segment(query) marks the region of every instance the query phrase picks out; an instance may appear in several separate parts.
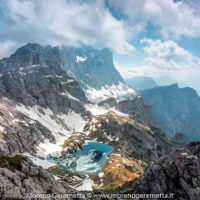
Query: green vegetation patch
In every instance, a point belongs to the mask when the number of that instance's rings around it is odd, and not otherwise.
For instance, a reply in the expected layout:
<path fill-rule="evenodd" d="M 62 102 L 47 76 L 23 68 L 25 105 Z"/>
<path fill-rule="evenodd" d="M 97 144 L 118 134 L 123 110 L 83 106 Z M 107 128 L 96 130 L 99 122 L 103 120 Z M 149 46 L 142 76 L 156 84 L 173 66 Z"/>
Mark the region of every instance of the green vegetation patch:
<path fill-rule="evenodd" d="M 64 177 L 67 172 L 67 170 L 64 170 L 57 166 L 54 166 L 47 169 L 47 170 L 50 174 L 57 175 L 63 177 Z"/>
<path fill-rule="evenodd" d="M 6 168 L 14 172 L 16 170 L 17 170 L 21 171 L 22 167 L 21 161 L 22 162 L 24 160 L 26 160 L 26 157 L 20 155 L 16 155 L 13 157 L 1 156 L 0 159 L 0 168 Z"/>
<path fill-rule="evenodd" d="M 3 140 L 8 140 L 9 138 L 7 134 L 3 133 L 2 136 Z"/>
<path fill-rule="evenodd" d="M 197 179 L 197 186 L 200 187 L 200 179 Z"/>

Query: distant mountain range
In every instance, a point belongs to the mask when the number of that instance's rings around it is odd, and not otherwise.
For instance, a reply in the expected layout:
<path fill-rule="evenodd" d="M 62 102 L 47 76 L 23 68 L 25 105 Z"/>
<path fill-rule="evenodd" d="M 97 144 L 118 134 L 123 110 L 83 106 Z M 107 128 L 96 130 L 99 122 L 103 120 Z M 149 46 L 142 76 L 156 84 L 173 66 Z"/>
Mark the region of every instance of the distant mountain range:
<path fill-rule="evenodd" d="M 159 125 L 170 137 L 174 137 L 174 135 L 178 132 L 184 133 L 190 140 L 200 140 L 200 98 L 195 90 L 189 87 L 179 88 L 178 84 L 174 84 L 162 86 L 157 85 L 157 84 L 153 78 L 149 77 L 138 76 L 133 78 L 126 79 L 126 83 L 131 87 L 137 91 L 138 95 L 142 96 L 148 105 L 152 106 L 152 108 L 156 116 L 157 121 Z M 168 83 L 171 81 L 166 82 L 165 80 L 170 80 L 169 77 L 162 77 L 164 82 Z"/>
<path fill-rule="evenodd" d="M 183 88 L 179 88 L 177 84 L 166 86 L 162 86 L 147 90 L 141 91 L 140 95 L 144 98 L 148 105 L 152 106 L 154 112 L 156 116 L 158 123 L 161 127 L 169 136 L 173 137 L 176 132 L 180 132 L 185 134 L 190 140 L 200 140 L 200 98 L 195 90 L 191 88 L 187 87 Z"/>
<path fill-rule="evenodd" d="M 153 88 L 157 86 L 158 86 L 154 79 L 150 77 L 142 76 L 138 76 L 136 77 L 130 78 L 125 80 L 127 84 L 131 87 L 136 90 L 143 90 Z"/>

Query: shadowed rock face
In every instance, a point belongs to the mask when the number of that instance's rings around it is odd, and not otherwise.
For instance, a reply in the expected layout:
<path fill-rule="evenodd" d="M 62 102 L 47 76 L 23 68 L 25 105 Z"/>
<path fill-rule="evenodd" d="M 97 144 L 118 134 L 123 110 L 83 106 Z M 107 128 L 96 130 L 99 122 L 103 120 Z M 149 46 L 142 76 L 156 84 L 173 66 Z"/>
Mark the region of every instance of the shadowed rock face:
<path fill-rule="evenodd" d="M 130 98 L 126 100 L 122 100 L 117 102 L 116 99 L 112 97 L 98 103 L 99 106 L 102 106 L 106 108 L 115 108 L 121 112 L 129 115 L 130 118 L 136 121 L 145 125 L 154 127 L 158 127 L 158 125 L 155 116 L 151 107 L 152 106 L 147 105 L 142 97 L 138 97 Z"/>
<path fill-rule="evenodd" d="M 83 91 L 76 80 L 68 76 L 68 74 L 63 69 L 63 62 L 60 55 L 60 50 L 57 48 L 45 47 L 35 44 L 29 44 L 25 46 L 20 48 L 12 55 L 8 58 L 0 60 L 0 96 L 9 98 L 29 106 L 35 105 L 39 105 L 43 107 L 48 107 L 56 112 L 68 113 L 70 109 L 85 116 L 87 114 L 84 108 L 83 103 L 89 103 Z"/>
<path fill-rule="evenodd" d="M 98 103 L 99 106 L 104 106 L 106 108 L 112 107 L 116 107 L 117 106 L 117 102 L 115 98 L 111 97 L 106 99 L 105 100 Z"/>
<path fill-rule="evenodd" d="M 151 194 L 156 194 L 163 193 L 167 194 L 172 193 L 174 194 L 174 199 L 179 200 L 195 200 L 199 199 L 200 195 L 200 153 L 199 155 L 200 149 L 200 142 L 193 142 L 188 145 L 184 148 L 178 149 L 173 152 L 168 156 L 162 157 L 157 163 L 149 165 L 145 170 L 144 174 L 136 180 L 131 182 L 127 186 L 127 190 L 123 192 L 127 193 L 144 194 L 142 193 Z"/>
<path fill-rule="evenodd" d="M 200 142 L 193 142 L 189 143 L 186 147 L 186 149 L 190 149 L 189 150 L 193 156 L 194 155 L 198 157 L 199 164 L 200 162 Z"/>
<path fill-rule="evenodd" d="M 173 138 L 174 142 L 175 141 L 182 146 L 184 146 L 188 144 L 189 142 L 190 144 L 190 142 L 189 138 L 185 135 L 181 133 L 176 133 L 174 137 Z"/>
<path fill-rule="evenodd" d="M 176 132 L 180 132 L 185 134 L 190 140 L 194 140 L 199 141 L 200 139 L 200 98 L 195 90 L 191 88 L 179 88 L 177 84 L 172 85 L 159 87 L 143 91 L 140 95 L 144 98 L 148 105 L 152 106 L 154 112 L 158 123 L 165 132 L 170 136 L 174 136 Z"/>
<path fill-rule="evenodd" d="M 125 83 L 123 79 L 119 73 L 115 68 L 113 62 L 113 57 L 112 53 L 109 49 L 105 48 L 101 50 L 97 50 L 90 47 L 74 48 L 64 47 L 62 50 L 62 54 L 64 62 L 64 68 L 72 75 L 73 75 L 80 84 L 82 88 L 87 89 L 87 86 L 89 86 L 96 89 L 100 89 L 106 85 L 114 85 L 112 84 L 118 85 L 120 81 L 121 83 Z"/>
<path fill-rule="evenodd" d="M 148 126 L 158 127 L 158 125 L 156 121 L 156 119 L 153 112 L 151 107 L 145 103 L 144 99 L 141 97 L 135 97 L 135 98 L 127 100 L 121 101 L 117 104 L 116 108 L 120 110 L 121 112 L 129 114 L 130 118 L 134 119 L 134 120 L 138 121 L 138 122 Z"/>
<path fill-rule="evenodd" d="M 153 88 L 157 86 L 157 84 L 153 78 L 149 77 L 141 76 L 136 77 L 130 78 L 125 80 L 127 84 L 131 86 L 133 89 L 138 90 L 142 90 L 149 89 Z"/>

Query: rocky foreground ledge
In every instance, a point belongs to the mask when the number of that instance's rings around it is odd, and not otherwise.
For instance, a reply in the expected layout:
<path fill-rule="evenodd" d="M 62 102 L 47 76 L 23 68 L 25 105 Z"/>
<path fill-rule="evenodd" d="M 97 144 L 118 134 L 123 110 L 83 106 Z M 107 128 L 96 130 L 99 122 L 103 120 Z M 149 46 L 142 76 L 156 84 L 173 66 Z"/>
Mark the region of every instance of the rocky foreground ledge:
<path fill-rule="evenodd" d="M 123 190 L 119 193 L 124 193 L 128 194 L 132 193 L 137 194 L 169 194 L 171 193 L 175 195 L 173 199 L 180 200 L 200 200 L 200 142 L 192 142 L 185 147 L 174 151 L 168 156 L 162 157 L 157 163 L 151 164 L 146 168 L 143 175 L 136 179 L 126 184 L 127 185 L 121 189 Z"/>
<path fill-rule="evenodd" d="M 0 157 L 0 199 L 4 200 L 11 199 L 25 199 L 28 195 L 35 194 L 45 194 L 60 193 L 64 193 L 68 190 L 56 181 L 54 177 L 49 174 L 46 170 L 33 164 L 31 160 L 21 155 L 17 155 L 13 157 L 8 157 L 4 156 Z"/>
<path fill-rule="evenodd" d="M 198 200 L 200 196 L 200 142 L 192 142 L 185 147 L 174 151 L 168 156 L 162 157 L 158 162 L 150 164 L 145 170 L 143 175 L 132 181 L 126 183 L 122 186 L 116 189 L 108 191 L 94 191 L 93 194 L 98 193 L 103 193 L 110 192 L 108 193 L 129 194 L 161 194 L 159 193 L 168 194 L 175 194 L 173 199 L 180 200 Z M 60 181 L 62 180 L 57 180 L 45 170 L 41 167 L 35 166 L 28 158 L 17 155 L 13 157 L 0 157 L 0 199 L 4 200 L 10 198 L 23 199 L 27 194 L 36 193 L 52 194 L 53 193 L 75 193 L 75 191 L 70 190 L 66 183 Z"/>

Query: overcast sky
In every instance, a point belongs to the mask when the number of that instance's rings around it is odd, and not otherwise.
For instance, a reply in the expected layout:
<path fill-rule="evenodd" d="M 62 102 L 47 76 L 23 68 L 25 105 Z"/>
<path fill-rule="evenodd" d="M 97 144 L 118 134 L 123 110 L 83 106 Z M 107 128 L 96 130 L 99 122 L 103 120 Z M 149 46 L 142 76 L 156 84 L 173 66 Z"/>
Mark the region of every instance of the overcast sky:
<path fill-rule="evenodd" d="M 200 0 L 93 0 L 0 0 L 0 58 L 5 57 L 10 55 L 17 48 L 29 42 L 34 42 L 42 44 L 79 46 L 81 44 L 91 45 L 97 48 L 104 47 L 110 48 L 114 53 L 114 59 L 115 65 L 125 79 L 134 76 L 168 77 L 181 85 L 189 86 L 193 87 L 200 92 Z"/>

